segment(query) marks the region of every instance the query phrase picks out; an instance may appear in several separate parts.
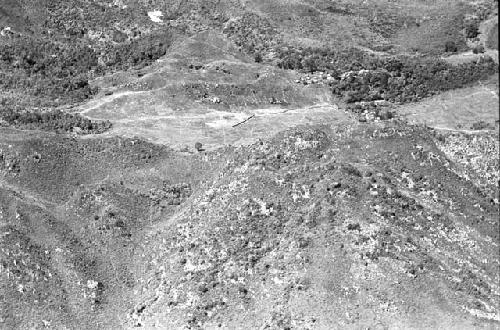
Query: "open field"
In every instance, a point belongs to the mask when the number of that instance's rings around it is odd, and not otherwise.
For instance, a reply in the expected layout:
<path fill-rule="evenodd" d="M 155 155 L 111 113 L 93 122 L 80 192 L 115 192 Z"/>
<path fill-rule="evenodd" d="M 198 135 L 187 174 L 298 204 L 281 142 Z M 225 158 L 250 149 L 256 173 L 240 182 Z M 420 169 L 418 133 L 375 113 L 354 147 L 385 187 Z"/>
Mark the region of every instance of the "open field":
<path fill-rule="evenodd" d="M 400 108 L 399 113 L 407 119 L 411 123 L 423 124 L 436 128 L 473 130 L 481 121 L 483 124 L 483 129 L 491 130 L 498 126 L 499 114 L 495 109 L 498 105 L 498 77 L 492 81 L 488 81 L 477 86 L 446 92 L 418 103 L 405 105 Z"/>

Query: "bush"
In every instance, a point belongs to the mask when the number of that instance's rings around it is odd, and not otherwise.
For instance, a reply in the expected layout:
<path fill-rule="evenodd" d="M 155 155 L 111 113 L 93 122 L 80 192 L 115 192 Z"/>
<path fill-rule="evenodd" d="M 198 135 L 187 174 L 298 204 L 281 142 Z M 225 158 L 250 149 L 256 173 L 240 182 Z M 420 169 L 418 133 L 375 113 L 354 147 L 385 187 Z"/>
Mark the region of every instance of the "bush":
<path fill-rule="evenodd" d="M 150 64 L 166 54 L 172 43 L 173 39 L 171 34 L 167 32 L 162 32 L 149 35 L 139 39 L 117 45 L 112 45 L 103 51 L 105 53 L 104 58 L 108 70 L 125 70 L 133 67 L 138 68 L 143 67 Z"/>
<path fill-rule="evenodd" d="M 292 69 L 307 72 L 322 71 L 330 73 L 337 81 L 330 83 L 333 93 L 343 97 L 348 104 L 363 101 L 384 100 L 394 102 L 412 102 L 439 92 L 462 87 L 499 71 L 498 67 L 491 58 L 485 57 L 479 62 L 469 63 L 456 66 L 434 57 L 418 58 L 400 56 L 388 57 L 378 57 L 357 49 L 347 49 L 335 50 L 320 48 L 292 49 L 283 47 L 277 50 L 278 64 L 281 69 Z M 456 50 L 456 45 L 452 42 L 446 45 L 448 50 Z"/>
<path fill-rule="evenodd" d="M 478 45 L 473 48 L 473 53 L 476 54 L 481 54 L 485 52 L 484 46 L 482 45 Z"/>
<path fill-rule="evenodd" d="M 479 34 L 479 21 L 475 19 L 474 19 L 465 23 L 465 37 L 469 39 L 471 39 L 476 38 Z"/>
<path fill-rule="evenodd" d="M 445 52 L 454 53 L 456 53 L 458 50 L 458 48 L 455 42 L 453 41 L 447 41 L 445 44 Z"/>
<path fill-rule="evenodd" d="M 352 70 L 373 69 L 378 67 L 380 60 L 376 57 L 360 50 L 353 48 L 334 50 L 326 48 L 317 48 L 295 49 L 283 48 L 278 50 L 277 54 L 278 60 L 278 67 L 285 69 L 303 70 L 307 72 L 322 71 L 329 72 L 335 76 L 337 76 L 344 72 Z"/>
<path fill-rule="evenodd" d="M 240 49 L 251 55 L 272 53 L 282 42 L 280 39 L 279 34 L 272 26 L 269 20 L 262 17 L 256 14 L 246 13 L 242 17 L 228 22 L 223 31 L 229 38 L 233 40 Z"/>
<path fill-rule="evenodd" d="M 121 44 L 109 44 L 103 49 L 90 45 L 88 40 L 75 38 L 63 41 L 64 42 L 38 36 L 16 35 L 0 44 L 0 90 L 27 94 L 37 100 L 35 106 L 56 106 L 67 103 L 81 102 L 95 94 L 98 90 L 89 86 L 89 79 L 97 75 L 102 75 L 109 71 L 124 70 L 133 67 L 137 68 L 146 66 L 155 61 L 166 53 L 172 42 L 172 35 L 168 32 L 158 32 L 142 38 Z M 106 66 L 99 66 L 99 55 L 105 59 Z"/>
<path fill-rule="evenodd" d="M 498 72 L 498 66 L 491 58 L 486 57 L 477 62 L 473 62 L 455 66 L 435 58 L 422 59 L 408 58 L 394 58 L 385 60 L 380 64 L 380 68 L 376 70 L 367 70 L 351 71 L 342 75 L 340 81 L 331 86 L 334 93 L 345 98 L 346 103 L 366 101 L 384 100 L 394 102 L 412 102 L 434 94 L 438 92 L 463 87 L 471 83 L 485 78 L 494 73 Z"/>
<path fill-rule="evenodd" d="M 59 99 L 59 103 L 81 101 L 94 94 L 96 90 L 90 87 L 88 81 L 90 72 L 97 69 L 97 57 L 94 51 L 84 44 L 77 42 L 65 45 L 40 38 L 34 38 L 26 36 L 17 36 L 0 45 L 0 89 L 11 91 L 20 91 L 24 94 L 32 95 L 44 99 Z"/>
<path fill-rule="evenodd" d="M 101 133 L 107 130 L 111 127 L 111 123 L 108 121 L 93 121 L 78 114 L 71 114 L 56 110 L 43 112 L 39 111 L 21 111 L 17 109 L 9 108 L 3 108 L 0 114 L 0 118 L 12 126 L 23 129 L 35 129 L 58 132 L 60 133 L 77 131 L 81 134 L 90 134 Z"/>

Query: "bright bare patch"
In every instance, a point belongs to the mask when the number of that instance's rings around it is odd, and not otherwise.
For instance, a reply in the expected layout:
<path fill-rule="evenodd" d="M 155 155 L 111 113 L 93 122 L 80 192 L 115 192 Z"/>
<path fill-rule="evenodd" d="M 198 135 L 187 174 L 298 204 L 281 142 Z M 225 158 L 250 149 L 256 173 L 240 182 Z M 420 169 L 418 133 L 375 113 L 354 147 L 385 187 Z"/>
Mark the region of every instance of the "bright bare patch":
<path fill-rule="evenodd" d="M 156 23 L 161 23 L 164 21 L 161 18 L 163 15 L 161 11 L 157 10 L 153 11 L 148 12 L 148 16 L 150 17 L 151 21 L 155 22 Z"/>

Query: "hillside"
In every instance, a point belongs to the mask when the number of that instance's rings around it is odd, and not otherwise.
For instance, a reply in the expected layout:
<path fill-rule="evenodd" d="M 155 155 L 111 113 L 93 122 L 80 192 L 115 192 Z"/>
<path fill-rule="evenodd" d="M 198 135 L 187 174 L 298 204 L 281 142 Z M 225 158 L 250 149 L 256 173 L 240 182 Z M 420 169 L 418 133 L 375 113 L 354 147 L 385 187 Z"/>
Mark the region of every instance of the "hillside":
<path fill-rule="evenodd" d="M 486 166 L 477 167 L 460 159 L 464 136 L 456 133 L 444 135 L 396 124 L 299 127 L 248 147 L 212 152 L 203 157 L 177 155 L 165 148 L 130 139 L 93 139 L 80 141 L 42 133 L 20 137 L 12 131 L 2 131 L 2 287 L 9 300 L 2 307 L 3 326 L 18 328 L 44 325 L 55 328 L 106 328 L 142 326 L 210 328 L 220 324 L 225 328 L 316 328 L 374 326 L 442 328 L 492 326 L 498 321 L 498 191 L 494 188 L 498 181 L 498 159 L 484 157 L 498 154 L 498 142 L 493 134 L 474 139 L 472 148 L 484 150 L 479 155 Z M 474 174 L 489 179 L 475 185 Z"/>
<path fill-rule="evenodd" d="M 496 1 L 419 1 L 229 0 L 213 1 L 100 0 L 42 1 L 6 0 L 0 6 L 0 329 L 429 329 L 496 329 L 500 324 L 498 47 L 498 6 Z"/>

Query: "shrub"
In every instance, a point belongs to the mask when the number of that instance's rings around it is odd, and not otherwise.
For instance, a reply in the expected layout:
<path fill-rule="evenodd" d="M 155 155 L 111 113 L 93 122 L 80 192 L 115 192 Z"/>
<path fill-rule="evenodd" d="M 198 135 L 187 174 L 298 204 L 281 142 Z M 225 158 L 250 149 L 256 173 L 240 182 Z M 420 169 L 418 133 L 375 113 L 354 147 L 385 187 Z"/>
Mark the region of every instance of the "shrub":
<path fill-rule="evenodd" d="M 143 67 L 150 64 L 166 54 L 172 43 L 173 39 L 171 34 L 167 32 L 159 32 L 136 40 L 117 45 L 110 45 L 104 52 L 105 63 L 109 69 L 125 70 L 132 67 Z"/>
<path fill-rule="evenodd" d="M 93 121 L 78 114 L 71 114 L 56 110 L 43 112 L 39 111 L 24 111 L 12 108 L 3 108 L 0 112 L 0 118 L 2 119 L 10 125 L 23 129 L 37 129 L 49 131 L 55 131 L 61 133 L 75 131 L 76 127 L 81 134 L 102 133 L 111 127 L 111 123 L 108 121 Z"/>
<path fill-rule="evenodd" d="M 337 83 L 332 85 L 332 91 L 336 94 L 344 97 L 347 103 L 365 101 L 384 100 L 394 102 L 408 102 L 415 101 L 442 91 L 459 88 L 481 79 L 487 78 L 491 74 L 498 72 L 498 66 L 491 58 L 486 57 L 477 62 L 466 63 L 456 66 L 435 58 L 420 59 L 410 58 L 393 58 L 379 64 L 381 69 L 352 71 L 345 73 Z"/>
<path fill-rule="evenodd" d="M 469 39 L 471 39 L 476 38 L 479 34 L 479 21 L 476 19 L 471 19 L 465 23 L 465 29 L 464 27 L 465 33 L 465 37 Z"/>
<path fill-rule="evenodd" d="M 473 53 L 476 54 L 480 54 L 485 52 L 484 46 L 482 45 L 478 45 L 473 48 Z"/>
<path fill-rule="evenodd" d="M 77 42 L 65 45 L 40 38 L 34 38 L 27 36 L 17 36 L 0 45 L 0 89 L 12 91 L 19 91 L 39 97 L 52 100 L 59 99 L 59 103 L 66 102 L 81 101 L 94 94 L 97 91 L 88 85 L 89 73 L 97 68 L 97 57 L 94 51 L 84 44 Z"/>
<path fill-rule="evenodd" d="M 253 13 L 245 13 L 244 15 L 237 19 L 229 21 L 227 25 L 223 28 L 223 33 L 233 40 L 239 48 L 252 55 L 259 53 L 269 54 L 283 42 L 280 39 L 279 34 L 273 27 L 269 20 Z"/>
<path fill-rule="evenodd" d="M 334 50 L 326 48 L 317 48 L 295 49 L 282 48 L 278 50 L 277 54 L 279 67 L 285 69 L 303 70 L 307 72 L 322 71 L 326 71 L 331 73 L 335 76 L 347 71 L 353 70 L 372 69 L 378 67 L 380 60 L 376 57 L 360 50 L 353 48 Z"/>
<path fill-rule="evenodd" d="M 447 41 L 445 44 L 445 52 L 456 53 L 458 50 L 458 48 L 455 42 L 453 41 Z"/>

